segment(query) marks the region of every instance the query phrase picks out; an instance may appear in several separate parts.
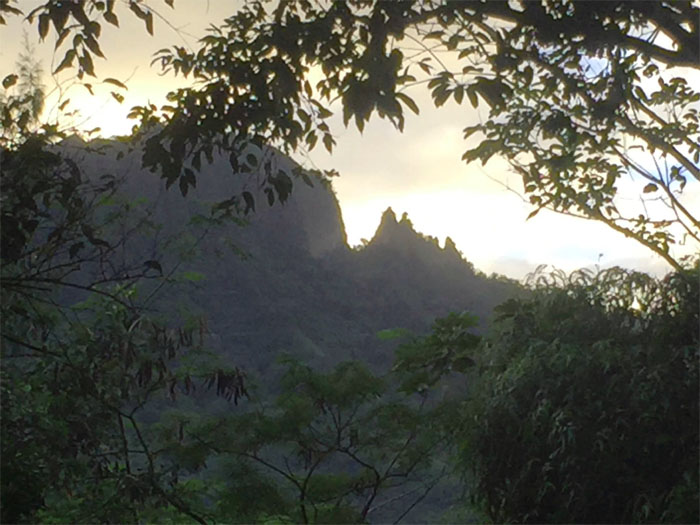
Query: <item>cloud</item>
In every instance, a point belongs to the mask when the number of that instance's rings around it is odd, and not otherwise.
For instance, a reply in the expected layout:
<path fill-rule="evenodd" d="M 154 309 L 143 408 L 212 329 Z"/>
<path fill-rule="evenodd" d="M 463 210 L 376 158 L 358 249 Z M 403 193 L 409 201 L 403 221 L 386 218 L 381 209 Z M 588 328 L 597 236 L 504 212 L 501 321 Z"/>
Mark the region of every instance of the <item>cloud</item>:
<path fill-rule="evenodd" d="M 374 118 L 360 135 L 353 125 L 345 130 L 338 106 L 330 124 L 339 142 L 332 157 L 319 146 L 309 157 L 309 163 L 321 168 L 338 170 L 342 176 L 333 183 L 342 208 L 350 243 L 357 243 L 373 235 L 383 210 L 390 205 L 399 213 L 406 211 L 419 231 L 442 239 L 450 235 L 459 248 L 479 268 L 517 276 L 540 263 L 549 263 L 568 270 L 597 263 L 599 254 L 603 253 L 602 264 L 619 260 L 644 269 L 662 268 L 649 251 L 600 224 L 571 218 L 543 211 L 531 221 L 524 220 L 532 208 L 502 186 L 521 190 L 521 180 L 510 171 L 505 161 L 495 158 L 484 167 L 477 163 L 465 164 L 460 157 L 470 144 L 464 142 L 462 130 L 487 118 L 483 104 L 474 110 L 466 99 L 461 106 L 450 100 L 440 109 L 434 108 L 429 91 L 422 85 L 406 91 L 422 108 L 419 116 L 407 113 L 404 134 L 399 133 L 390 122 Z M 98 74 L 124 80 L 132 75 L 123 105 L 117 105 L 105 88 L 97 98 L 91 98 L 83 87 L 76 86 L 74 103 L 92 118 L 84 127 L 101 126 L 106 134 L 129 132 L 132 123 L 121 118 L 132 105 L 163 101 L 164 94 L 184 81 L 159 76 L 149 65 L 152 53 L 174 43 L 183 44 L 181 37 L 163 24 L 156 24 L 156 37 L 149 37 L 139 21 L 124 9 L 119 30 L 105 26 L 100 41 L 108 58 L 106 62 L 97 61 Z M 217 23 L 237 9 L 231 2 L 203 3 L 199 0 L 178 0 L 175 10 L 163 13 L 172 24 L 182 30 L 185 45 L 193 45 L 210 22 Z M 33 29 L 16 17 L 3 30 L 2 73 L 11 68 L 18 52 L 23 28 Z M 688 205 L 700 204 L 700 184 L 688 183 Z M 53 45 L 51 36 L 40 50 L 48 67 Z M 694 246 L 687 244 L 682 250 L 692 251 Z"/>

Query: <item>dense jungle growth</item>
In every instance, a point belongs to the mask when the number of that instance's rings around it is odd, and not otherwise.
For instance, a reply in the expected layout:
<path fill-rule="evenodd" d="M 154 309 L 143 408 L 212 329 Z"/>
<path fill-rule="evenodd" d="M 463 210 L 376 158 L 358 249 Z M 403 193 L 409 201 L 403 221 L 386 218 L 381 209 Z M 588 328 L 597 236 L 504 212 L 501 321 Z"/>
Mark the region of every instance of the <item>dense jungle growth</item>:
<path fill-rule="evenodd" d="M 1 321 L 0 521 L 7 523 L 363 523 L 368 522 L 699 523 L 700 256 L 676 257 L 673 244 L 700 242 L 698 215 L 685 201 L 684 188 L 699 183 L 699 95 L 684 76 L 700 70 L 699 8 L 689 2 L 391 2 L 352 0 L 344 2 L 248 2 L 203 38 L 195 52 L 174 45 L 155 56 L 164 71 L 194 78 L 193 87 L 172 92 L 169 106 L 132 108 L 139 123 L 130 137 L 81 141 L 61 122 L 43 122 L 39 65 L 26 53 L 3 83 L 0 105 Z M 402 129 L 404 108 L 420 111 L 406 90 L 426 85 L 438 107 L 448 99 L 488 105 L 490 119 L 464 133 L 480 140 L 463 155 L 466 161 L 505 157 L 523 180 L 523 191 L 531 205 L 602 222 L 664 258 L 672 271 L 662 279 L 622 268 L 566 273 L 539 270 L 523 284 L 481 275 L 456 252 L 415 234 L 408 219 L 382 218 L 412 246 L 409 254 L 371 243 L 357 253 L 342 250 L 321 262 L 305 253 L 301 222 L 288 221 L 280 237 L 245 234 L 258 217 L 271 221 L 268 232 L 283 229 L 261 202 L 301 213 L 326 199 L 337 215 L 327 174 L 309 172 L 283 156 L 322 144 L 332 151 L 336 138 L 327 123 L 333 100 L 340 100 L 345 123 L 361 129 L 375 113 Z M 79 82 L 97 77 L 101 25 L 136 15 L 153 34 L 155 0 L 42 2 L 26 13 L 16 1 L 0 0 L 0 24 L 20 21 L 57 40 L 58 70 L 74 70 Z M 181 216 L 149 193 L 148 184 L 111 171 L 124 157 L 161 176 L 164 190 L 177 182 Z M 632 173 L 642 199 L 662 199 L 667 211 L 628 215 L 617 193 L 619 178 Z M 260 184 L 252 191 L 234 183 L 204 207 L 199 192 L 222 165 L 238 179 L 255 176 Z M 231 300 L 220 297 L 235 272 L 224 251 L 254 268 Z M 462 285 L 472 291 L 459 302 L 477 312 L 443 312 Z M 220 337 L 227 322 L 246 349 Z M 311 67 L 325 73 L 315 86 L 307 79 Z M 236 313 L 215 311 L 229 300 L 237 305 Z M 293 201 L 308 184 L 312 200 Z M 385 297 L 376 292 L 383 281 L 394 283 Z M 628 142 L 654 162 L 640 162 Z M 322 308 L 311 310 L 312 299 L 324 296 Z M 440 61 L 437 51 L 453 51 L 450 60 Z M 424 272 L 412 282 L 409 265 Z M 119 94 L 120 80 L 104 78 Z M 247 252 L 268 243 L 255 259 Z M 269 307 L 272 294 L 284 304 Z"/>

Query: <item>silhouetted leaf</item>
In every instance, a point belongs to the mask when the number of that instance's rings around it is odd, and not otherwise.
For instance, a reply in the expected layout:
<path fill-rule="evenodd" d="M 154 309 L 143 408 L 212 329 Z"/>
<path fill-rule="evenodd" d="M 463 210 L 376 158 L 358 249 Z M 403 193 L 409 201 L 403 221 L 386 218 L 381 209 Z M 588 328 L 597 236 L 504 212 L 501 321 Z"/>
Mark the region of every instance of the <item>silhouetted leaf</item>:
<path fill-rule="evenodd" d="M 248 213 L 251 211 L 255 212 L 255 202 L 253 197 L 251 193 L 247 191 L 242 192 L 242 196 L 245 202 L 246 207 L 245 208 L 244 213 Z"/>
<path fill-rule="evenodd" d="M 66 53 L 63 59 L 56 69 L 54 71 L 54 75 L 65 69 L 71 67 L 74 60 L 77 55 L 75 50 L 69 49 Z"/>
<path fill-rule="evenodd" d="M 41 14 L 39 17 L 38 29 L 41 40 L 44 40 L 48 33 L 50 20 L 49 16 L 46 14 Z"/>
<path fill-rule="evenodd" d="M 107 22 L 117 27 L 119 27 L 118 17 L 113 13 L 113 12 L 109 11 L 104 13 L 104 17 Z"/>
<path fill-rule="evenodd" d="M 8 89 L 14 85 L 15 85 L 19 77 L 15 74 L 10 74 L 5 77 L 2 82 L 3 88 Z"/>

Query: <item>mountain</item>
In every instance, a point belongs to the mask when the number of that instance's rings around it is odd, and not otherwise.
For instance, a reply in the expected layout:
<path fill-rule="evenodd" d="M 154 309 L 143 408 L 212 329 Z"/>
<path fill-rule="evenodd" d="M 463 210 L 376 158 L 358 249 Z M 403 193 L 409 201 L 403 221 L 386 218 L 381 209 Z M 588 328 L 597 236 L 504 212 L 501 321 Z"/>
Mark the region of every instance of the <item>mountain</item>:
<path fill-rule="evenodd" d="M 449 238 L 441 248 L 437 240 L 417 233 L 405 213 L 399 221 L 391 208 L 385 211 L 373 239 L 362 248 L 349 248 L 338 202 L 328 181 L 312 176 L 312 187 L 296 179 L 291 197 L 283 204 L 269 206 L 253 175 L 247 178 L 232 174 L 227 159 L 218 158 L 199 175 L 196 188 L 183 197 L 175 186 L 168 190 L 158 176 L 140 169 L 140 154 L 123 144 L 104 142 L 101 154 L 73 144 L 76 159 L 92 177 L 109 172 L 122 182 L 123 199 L 147 219 L 125 243 L 124 259 L 158 261 L 165 275 L 182 282 L 180 286 L 160 295 L 159 307 L 175 317 L 186 311 L 205 317 L 212 347 L 259 377 L 274 376 L 276 355 L 287 352 L 325 368 L 345 359 L 361 359 L 380 370 L 390 365 L 395 342 L 381 342 L 375 334 L 386 328 L 403 328 L 417 334 L 426 333 L 435 318 L 453 311 L 470 310 L 486 322 L 494 307 L 519 289 L 513 281 L 491 279 L 475 271 Z M 244 227 L 231 220 L 217 225 L 206 220 L 212 205 L 247 188 L 255 198 L 255 212 L 246 215 Z M 291 160 L 273 152 L 272 160 L 287 168 L 294 166 Z"/>

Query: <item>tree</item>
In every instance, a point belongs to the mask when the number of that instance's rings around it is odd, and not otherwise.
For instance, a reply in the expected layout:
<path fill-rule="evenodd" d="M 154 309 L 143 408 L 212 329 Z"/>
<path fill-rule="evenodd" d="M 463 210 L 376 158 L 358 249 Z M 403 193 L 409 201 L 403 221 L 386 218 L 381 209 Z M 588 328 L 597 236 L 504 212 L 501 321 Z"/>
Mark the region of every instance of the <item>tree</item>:
<path fill-rule="evenodd" d="M 452 97 L 457 103 L 486 104 L 490 117 L 483 125 L 465 130 L 467 137 L 480 139 L 463 158 L 483 162 L 502 154 L 522 177 L 524 192 L 537 211 L 543 207 L 598 220 L 646 245 L 677 270 L 663 286 L 638 277 L 557 289 L 505 307 L 500 330 L 485 348 L 483 387 L 489 398 L 476 398 L 464 417 L 480 418 L 466 442 L 471 471 L 477 476 L 475 495 L 494 519 L 556 520 L 565 515 L 590 520 L 696 520 L 697 471 L 686 470 L 684 460 L 696 453 L 697 425 L 687 425 L 697 411 L 683 400 L 697 392 L 697 375 L 693 367 L 697 299 L 692 300 L 694 281 L 669 249 L 681 237 L 700 242 L 698 217 L 684 201 L 683 188 L 698 179 L 698 94 L 676 68 L 699 69 L 698 8 L 690 2 L 375 2 L 357 0 L 332 3 L 249 3 L 206 36 L 196 52 L 175 46 L 155 56 L 162 69 L 194 78 L 194 86 L 171 93 L 168 106 L 135 108 L 131 114 L 142 122 L 134 137 L 145 139 L 143 162 L 184 193 L 197 182 L 196 171 L 218 151 L 227 152 L 234 173 L 259 170 L 269 203 L 289 195 L 293 175 L 261 154 L 263 144 L 301 153 L 321 143 L 331 151 L 335 140 L 328 123 L 335 99 L 341 103 L 345 125 L 352 121 L 360 130 L 375 113 L 403 129 L 404 109 L 420 110 L 405 90 L 425 82 L 437 107 Z M 70 262 L 86 245 L 99 261 L 110 242 L 82 226 L 70 209 L 83 210 L 84 200 L 75 200 L 71 164 L 60 159 L 62 177 L 45 177 L 55 161 L 44 142 L 14 142 L 2 155 L 15 159 L 16 192 L 6 198 L 18 218 L 3 217 L 3 242 L 8 239 L 6 284 L 18 287 L 9 298 L 32 296 L 32 253 L 42 256 L 44 238 L 48 247 L 67 230 L 73 244 L 57 243 Z M 90 0 L 83 2 L 45 3 L 29 14 L 44 38 L 52 27 L 67 50 L 57 69 L 76 67 L 79 79 L 97 76 L 91 56 L 99 56 L 100 21 L 118 25 L 115 3 Z M 479 357 L 467 354 L 476 341 L 465 333 L 464 319 L 454 318 L 423 346 L 405 347 L 400 367 L 406 367 L 414 388 L 434 385 L 441 366 L 461 370 Z M 4 339 L 23 337 L 25 350 L 52 350 L 43 333 L 63 334 L 41 310 L 8 302 Z M 154 490 L 152 506 L 169 505 L 204 520 L 183 502 L 184 483 L 166 491 L 159 476 L 149 469 L 142 481 Z M 663 209 L 628 210 L 620 201 L 621 181 L 629 174 L 643 198 L 653 198 Z M 133 0 L 126 5 L 153 32 L 154 11 L 144 2 Z M 23 428 L 22 390 L 9 390 L 7 396 L 21 401 L 12 405 L 10 429 Z M 43 494 L 41 460 L 32 460 L 28 482 L 32 494 Z M 221 208 L 253 209 L 252 195 L 243 193 L 222 201 Z M 622 417 L 609 411 L 609 399 L 621 399 L 632 407 Z M 37 213 L 42 196 L 62 210 L 58 216 Z M 590 380 L 609 381 L 605 398 L 590 392 Z M 616 433 L 619 425 L 642 426 L 642 436 Z M 239 392 L 236 380 L 216 373 L 214 381 Z M 303 465 L 285 478 L 293 485 L 309 473 Z M 312 67 L 323 70 L 324 78 L 314 86 L 307 80 Z M 90 284 L 88 290 L 121 301 L 121 295 Z M 50 368 L 38 368 L 36 385 L 46 385 Z M 9 1 L 1 4 L 2 15 L 19 12 Z M 124 447 L 117 465 L 127 466 L 130 447 Z M 115 411 L 109 434 L 100 434 L 120 437 Z M 68 340 L 56 343 L 70 363 Z M 139 367 L 120 378 L 138 382 Z M 27 311 L 32 323 L 47 330 L 31 330 L 24 324 Z M 302 442 L 308 443 L 305 427 L 293 429 Z M 45 410 L 39 395 L 30 415 Z M 34 164 L 38 193 L 31 187 Z M 41 459 L 47 451 L 29 447 Z M 263 414 L 262 425 L 276 422 Z M 40 219 L 52 224 L 38 230 Z M 590 462 L 591 449 L 600 453 Z"/>
<path fill-rule="evenodd" d="M 239 414 L 186 417 L 179 413 L 172 414 L 161 428 L 163 436 L 181 436 L 166 446 L 166 452 L 180 468 L 178 474 L 182 476 L 201 471 L 206 464 L 219 463 L 228 474 L 225 484 L 218 484 L 211 476 L 203 485 L 204 499 L 217 502 L 217 519 L 226 522 L 259 522 L 274 517 L 290 523 L 364 523 L 371 519 L 399 523 L 445 475 L 447 468 L 439 463 L 447 458 L 449 432 L 445 423 L 445 407 L 430 407 L 425 397 L 393 393 L 394 377 L 376 377 L 360 362 L 343 362 L 327 373 L 320 373 L 291 358 L 284 358 L 287 370 L 281 384 L 281 392 L 273 403 L 261 399 Z M 251 490 L 260 495 L 256 502 L 250 500 Z M 228 479 L 233 471 L 236 479 Z"/>
<path fill-rule="evenodd" d="M 504 157 L 522 178 L 524 196 L 535 208 L 531 215 L 543 208 L 599 221 L 646 246 L 678 270 L 683 266 L 671 252 L 673 243 L 700 243 L 700 221 L 682 195 L 688 179 L 700 181 L 698 168 L 700 121 L 697 105 L 700 95 L 682 75 L 700 67 L 698 24 L 700 8 L 687 1 L 670 4 L 651 2 L 389 2 L 356 0 L 347 2 L 248 3 L 205 36 L 196 52 L 177 46 L 159 51 L 154 60 L 166 71 L 193 77 L 195 86 L 170 93 L 168 106 L 135 108 L 131 114 L 146 126 L 160 119 L 164 127 L 148 140 L 143 162 L 185 192 L 194 182 L 203 157 L 210 158 L 214 149 L 230 150 L 232 171 L 262 169 L 269 198 L 285 198 L 291 186 L 290 174 L 253 158 L 241 165 L 240 154 L 252 144 L 276 145 L 286 152 L 311 150 L 319 140 L 331 151 L 335 140 L 327 122 L 334 100 L 340 101 L 346 126 L 352 119 L 360 131 L 375 112 L 402 130 L 404 106 L 417 113 L 419 109 L 406 90 L 417 84 L 427 84 L 437 107 L 452 97 L 457 103 L 486 104 L 490 115 L 484 124 L 465 129 L 465 137 L 480 137 L 480 141 L 465 152 L 464 160 L 487 162 L 494 154 Z M 58 69 L 69 68 L 77 57 L 79 77 L 95 75 L 91 55 L 101 56 L 98 41 L 101 20 L 118 25 L 114 3 L 92 0 L 86 3 L 42 4 L 29 14 L 44 38 L 52 25 L 61 43 L 74 31 L 78 38 L 69 46 Z M 152 34 L 155 9 L 145 2 L 129 1 L 129 7 Z M 628 176 L 642 207 L 629 207 L 621 190 Z M 313 87 L 307 77 L 312 68 L 321 69 L 325 77 Z M 242 197 L 233 195 L 224 205 L 242 202 Z M 2 10 L 17 10 L 8 4 Z"/>
<path fill-rule="evenodd" d="M 436 321 L 431 334 L 400 345 L 395 368 L 406 390 L 432 395 L 442 391 L 462 402 L 450 420 L 460 455 L 459 464 L 472 502 L 494 522 L 553 523 L 685 523 L 698 521 L 698 388 L 700 267 L 697 260 L 694 266 L 660 280 L 641 273 L 614 268 L 596 273 L 582 270 L 568 276 L 562 272 L 533 273 L 528 284 L 529 292 L 498 306 L 496 320 L 484 338 L 471 333 L 474 323 L 469 315 L 452 315 Z"/>
<path fill-rule="evenodd" d="M 499 308 L 499 317 L 477 360 L 480 373 L 465 411 L 462 463 L 470 480 L 472 497 L 495 522 L 580 523 L 685 523 L 698 521 L 698 321 L 698 266 L 692 278 L 673 274 L 662 280 L 615 268 L 594 274 L 580 270 L 568 277 L 560 273 L 535 275 L 530 297 L 508 301 Z"/>
<path fill-rule="evenodd" d="M 25 114 L 21 113 L 14 116 L 16 120 L 28 118 L 30 124 L 35 125 L 39 122 L 39 117 L 43 109 L 44 103 L 45 88 L 42 82 L 43 67 L 40 61 L 36 59 L 34 46 L 30 43 L 26 30 L 23 34 L 23 49 L 19 56 L 16 64 L 17 74 L 8 76 L 3 83 L 3 87 L 6 89 L 18 81 L 18 89 L 21 94 L 22 104 L 29 111 Z M 4 135 L 13 132 L 17 132 L 17 128 L 4 121 Z"/>
<path fill-rule="evenodd" d="M 528 1 L 519 6 L 500 3 L 431 3 L 352 2 L 339 4 L 281 4 L 267 12 L 261 4 L 250 4 L 202 40 L 201 49 L 191 53 L 178 46 L 155 57 L 165 69 L 193 76 L 198 86 L 173 95 L 174 109 L 166 111 L 169 129 L 180 129 L 187 122 L 210 122 L 213 134 L 224 133 L 229 125 L 241 137 L 283 142 L 288 149 L 313 148 L 318 137 L 330 151 L 335 143 L 326 122 L 332 100 L 341 99 L 344 123 L 354 120 L 360 131 L 374 112 L 403 129 L 403 106 L 419 111 L 405 89 L 425 81 L 437 107 L 451 97 L 460 104 L 465 97 L 476 107 L 481 99 L 489 107 L 490 117 L 484 124 L 464 130 L 466 138 L 477 133 L 483 140 L 465 153 L 464 160 L 485 162 L 495 154 L 505 157 L 523 180 L 525 194 L 537 211 L 543 207 L 600 221 L 649 247 L 677 269 L 681 268 L 668 250 L 678 237 L 700 242 L 698 217 L 682 202 L 682 191 L 688 176 L 700 180 L 697 103 L 700 96 L 682 76 L 669 79 L 662 67 L 699 67 L 697 30 L 698 8 L 682 2 L 669 6 L 638 2 L 541 4 Z M 628 174 L 645 184 L 640 193 L 661 202 L 670 209 L 656 213 L 624 209 L 617 196 L 622 177 Z M 306 78 L 309 69 L 322 68 L 325 77 L 312 87 Z M 633 147 L 652 157 L 658 169 L 646 169 L 650 161 L 640 160 Z M 670 51 L 659 42 L 659 34 L 673 40 L 676 50 Z M 443 51 L 453 51 L 453 55 L 441 60 Z M 203 102 L 214 93 L 213 105 Z"/>
<path fill-rule="evenodd" d="M 182 496 L 182 488 L 169 484 L 151 441 L 145 438 L 143 415 L 145 409 L 169 395 L 190 391 L 194 383 L 215 381 L 218 395 L 235 401 L 246 392 L 240 372 L 202 352 L 205 345 L 201 319 L 180 326 L 156 315 L 147 300 L 171 281 L 157 260 L 139 258 L 141 252 L 129 248 L 154 227 L 148 208 L 134 203 L 120 193 L 121 181 L 109 173 L 85 174 L 65 143 L 66 136 L 54 126 L 33 124 L 32 115 L 39 104 L 29 104 L 39 95 L 27 82 L 16 96 L 9 91 L 17 76 L 5 82 L 6 93 L 1 102 L 3 132 L 0 141 L 1 248 L 0 253 L 0 331 L 3 365 L 0 374 L 2 393 L 2 522 L 58 521 L 62 522 L 135 521 L 155 509 L 202 522 Z M 33 78 L 30 63 L 21 75 Z"/>
<path fill-rule="evenodd" d="M 6 77 L 2 107 L 3 133 L 0 138 L 2 218 L 1 284 L 2 390 L 2 522 L 60 522 L 193 520 L 204 523 L 232 510 L 225 505 L 240 485 L 226 480 L 215 506 L 202 497 L 203 491 L 193 478 L 191 454 L 179 454 L 178 433 L 154 434 L 155 422 L 175 397 L 208 388 L 234 403 L 248 392 L 241 372 L 207 352 L 205 321 L 193 317 L 181 325 L 156 312 L 151 297 L 171 285 L 173 274 L 157 257 L 145 260 L 135 245 L 158 229 L 149 208 L 121 193 L 122 181 L 111 174 L 86 172 L 70 151 L 76 140 L 57 124 L 34 124 L 32 99 L 37 95 L 19 74 Z M 342 456 L 357 474 L 349 477 L 319 471 L 300 461 L 285 481 L 304 475 L 313 483 L 300 491 L 308 504 L 288 511 L 298 519 L 363 519 L 383 508 L 378 499 L 388 491 L 391 501 L 408 502 L 396 515 L 406 514 L 440 479 L 439 471 L 422 480 L 434 457 L 428 452 L 441 436 L 422 432 L 426 411 L 410 403 L 376 398 L 386 387 L 359 364 L 345 364 L 330 379 L 300 365 L 292 368 L 281 415 L 266 410 L 257 421 L 213 417 L 214 423 L 241 430 L 237 439 L 250 438 L 253 444 L 230 441 L 226 450 L 218 440 L 207 451 L 235 456 L 234 466 L 251 486 L 276 488 L 277 484 L 251 468 L 250 447 L 282 450 L 293 463 L 299 448 L 282 439 L 290 434 L 256 435 L 262 429 L 279 424 L 278 418 L 297 424 L 290 432 L 305 453 L 321 455 L 324 470 Z M 314 422 L 329 423 L 332 412 L 347 419 L 315 442 Z M 311 419 L 294 422 L 296 405 L 313 403 Z M 112 154 L 102 142 L 78 143 L 93 154 Z M 275 514 L 280 506 L 268 501 L 253 517 Z M 214 226 L 215 218 L 199 218 Z M 19 94 L 11 92 L 20 79 Z M 302 397 L 294 389 L 307 389 Z"/>

